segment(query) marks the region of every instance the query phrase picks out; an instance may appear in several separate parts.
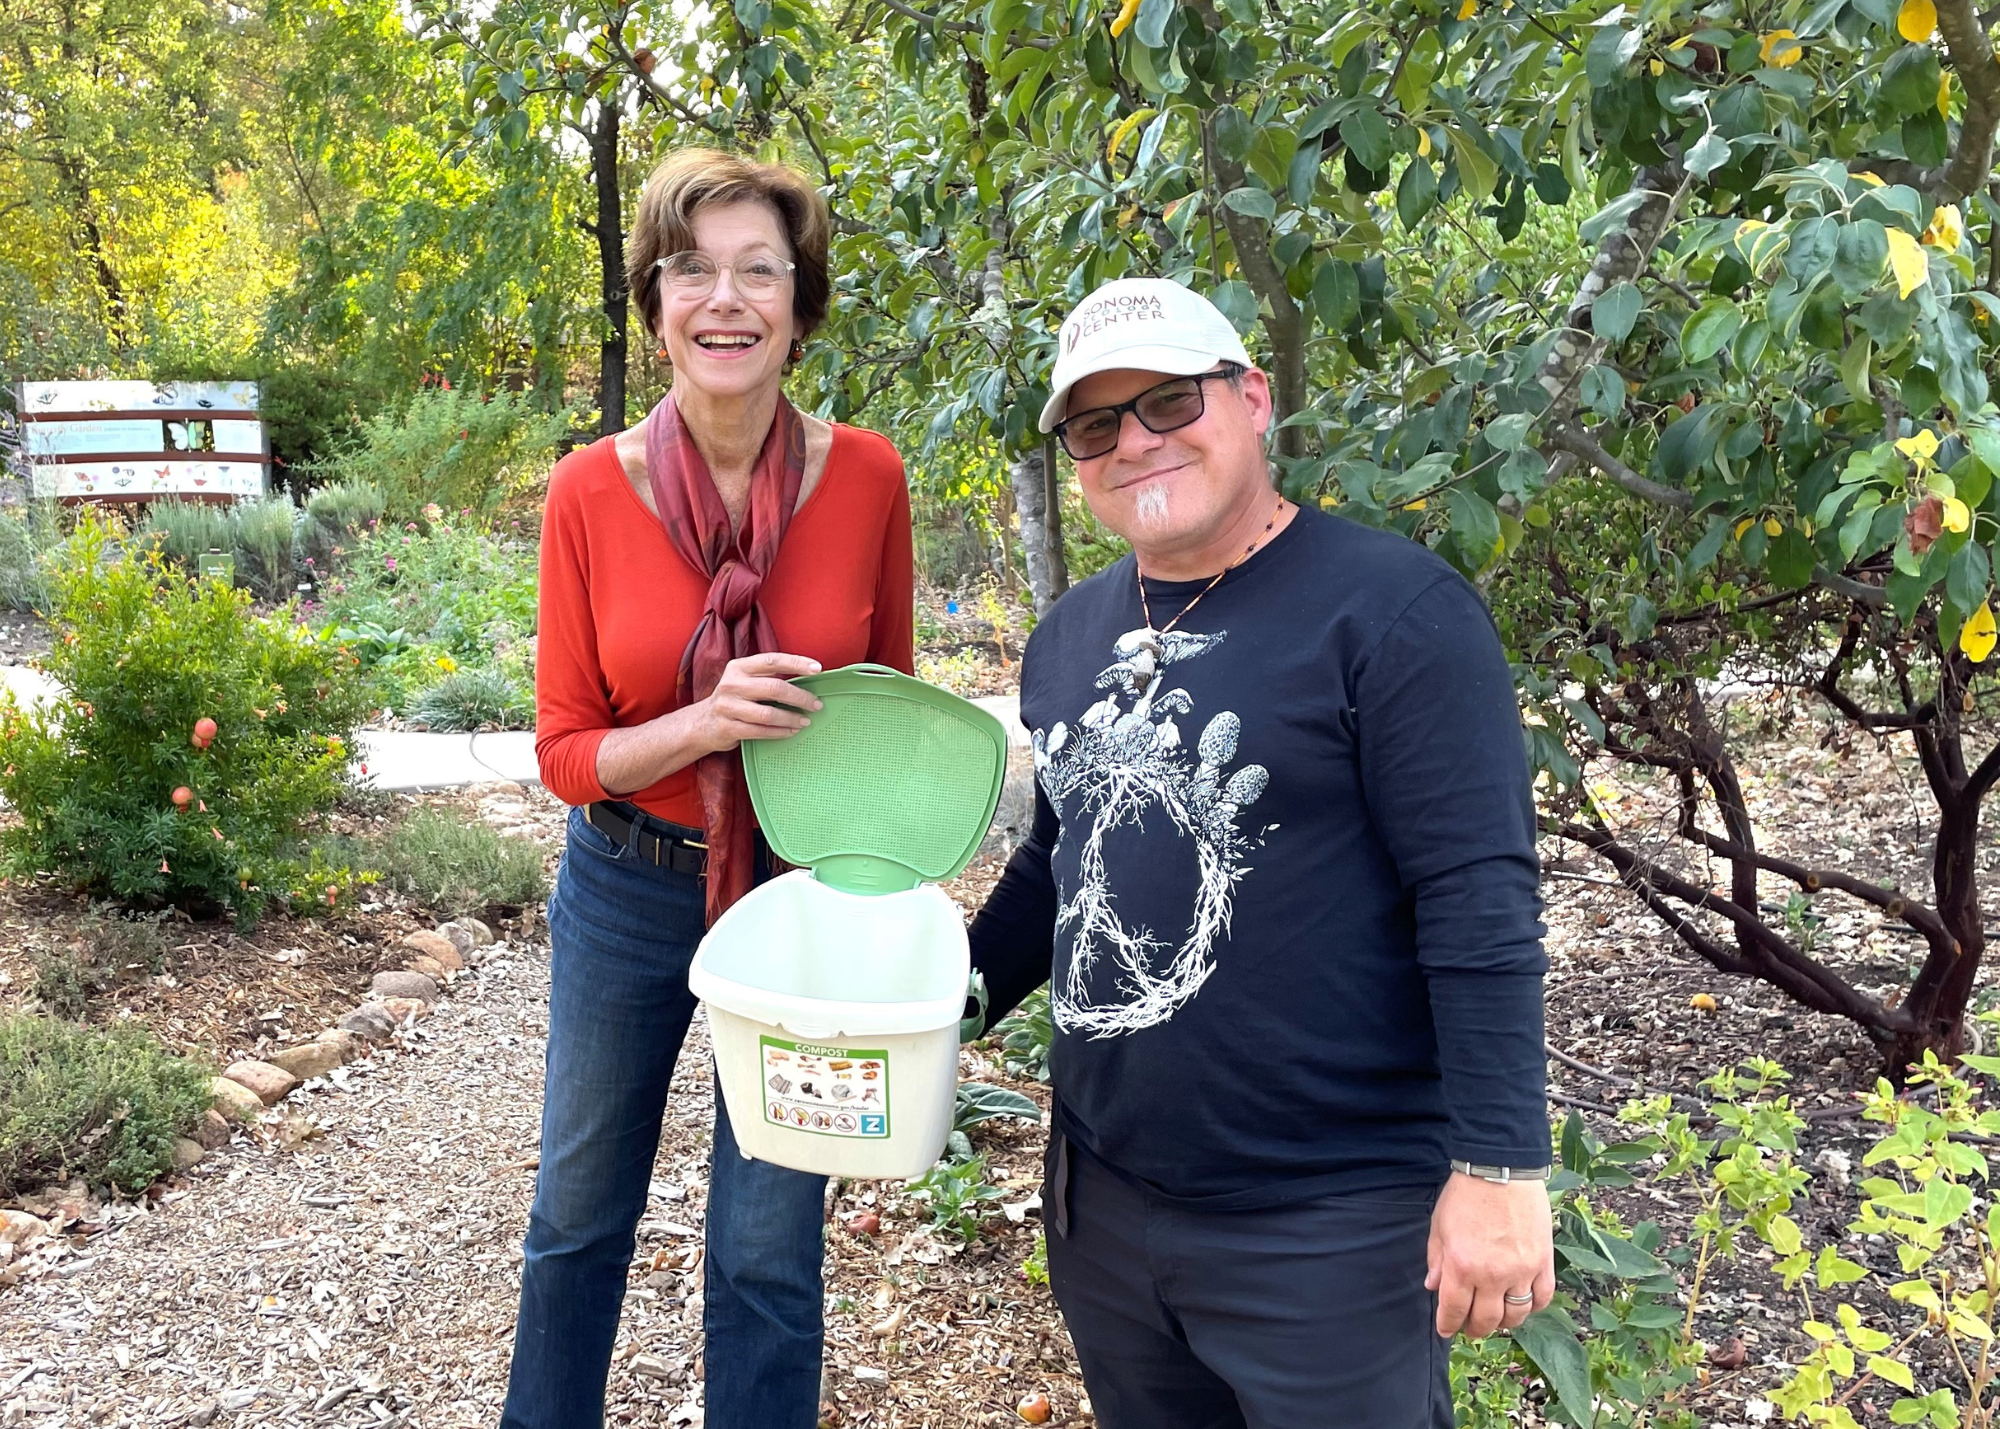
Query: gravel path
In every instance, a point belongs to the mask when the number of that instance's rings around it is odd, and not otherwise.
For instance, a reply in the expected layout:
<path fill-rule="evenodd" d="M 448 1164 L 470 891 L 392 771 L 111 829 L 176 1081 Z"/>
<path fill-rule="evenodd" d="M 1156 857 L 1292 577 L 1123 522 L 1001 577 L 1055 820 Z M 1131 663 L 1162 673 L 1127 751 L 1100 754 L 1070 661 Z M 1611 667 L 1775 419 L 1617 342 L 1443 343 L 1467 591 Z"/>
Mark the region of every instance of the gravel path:
<path fill-rule="evenodd" d="M 401 1043 L 296 1094 L 283 1105 L 296 1116 L 209 1156 L 160 1201 L 104 1207 L 97 1233 L 78 1237 L 57 1271 L 0 1295 L 0 1424 L 59 1429 L 81 1426 L 294 1425 L 443 1429 L 496 1424 L 503 1397 L 518 1290 L 519 1252 L 534 1176 L 548 977 L 546 944 L 496 949 Z M 682 1059 L 612 1376 L 608 1415 L 613 1423 L 669 1426 L 701 1423 L 692 1393 L 700 1307 L 683 1303 L 698 1262 L 711 1093 L 704 1033 L 699 1025 Z"/>

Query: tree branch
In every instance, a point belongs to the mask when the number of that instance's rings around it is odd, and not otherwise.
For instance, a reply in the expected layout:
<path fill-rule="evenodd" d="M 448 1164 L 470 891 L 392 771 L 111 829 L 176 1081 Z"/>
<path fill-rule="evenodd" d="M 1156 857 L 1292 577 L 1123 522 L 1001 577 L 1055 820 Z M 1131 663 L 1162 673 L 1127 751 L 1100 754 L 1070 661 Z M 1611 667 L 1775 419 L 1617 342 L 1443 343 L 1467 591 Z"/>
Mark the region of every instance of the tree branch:
<path fill-rule="evenodd" d="M 1548 433 L 1548 441 L 1551 446 L 1589 464 L 1629 493 L 1656 504 L 1663 504 L 1682 511 L 1692 511 L 1694 499 L 1691 493 L 1662 485 L 1643 476 L 1612 455 L 1582 428 L 1568 422 L 1561 422 Z"/>
<path fill-rule="evenodd" d="M 2000 133 L 2000 71 L 1985 26 L 1970 0 L 1938 0 L 1936 21 L 1951 66 L 1967 93 L 1967 105 L 1956 150 L 1934 183 L 1931 194 L 1937 203 L 1954 203 L 1979 191 L 1991 179 L 1996 133 Z"/>

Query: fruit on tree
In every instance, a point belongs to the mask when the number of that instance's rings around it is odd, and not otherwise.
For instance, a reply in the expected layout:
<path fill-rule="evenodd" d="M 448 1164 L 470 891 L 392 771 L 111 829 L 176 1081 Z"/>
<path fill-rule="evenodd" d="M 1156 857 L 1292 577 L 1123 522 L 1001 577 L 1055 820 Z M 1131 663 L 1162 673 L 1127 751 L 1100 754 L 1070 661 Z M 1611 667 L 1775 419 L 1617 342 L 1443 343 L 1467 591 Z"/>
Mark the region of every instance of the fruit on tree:
<path fill-rule="evenodd" d="M 186 786 L 179 786 L 172 791 L 171 799 L 176 808 L 185 809 L 194 798 L 191 789 Z"/>

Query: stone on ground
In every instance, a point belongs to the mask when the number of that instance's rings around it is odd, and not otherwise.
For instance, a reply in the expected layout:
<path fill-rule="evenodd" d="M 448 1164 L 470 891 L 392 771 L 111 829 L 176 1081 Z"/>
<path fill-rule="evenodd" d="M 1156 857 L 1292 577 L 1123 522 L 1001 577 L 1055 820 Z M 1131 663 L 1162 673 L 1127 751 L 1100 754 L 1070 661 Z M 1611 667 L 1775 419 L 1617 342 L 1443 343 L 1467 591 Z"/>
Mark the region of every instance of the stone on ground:
<path fill-rule="evenodd" d="M 316 1041 L 270 1053 L 265 1060 L 270 1064 L 283 1070 L 301 1082 L 317 1077 L 322 1077 L 344 1064 L 345 1058 L 342 1047 L 332 1043 Z"/>
<path fill-rule="evenodd" d="M 414 954 L 431 959 L 443 969 L 449 971 L 460 971 L 463 967 L 462 953 L 470 948 L 470 937 L 466 934 L 467 944 L 463 949 L 441 928 L 438 932 L 420 931 L 409 934 L 402 941 L 402 948 Z"/>
<path fill-rule="evenodd" d="M 254 1122 L 264 1109 L 264 1103 L 256 1093 L 246 1086 L 224 1075 L 211 1079 L 210 1090 L 215 1100 L 215 1109 L 228 1120 L 235 1123 Z"/>
<path fill-rule="evenodd" d="M 371 984 L 371 991 L 380 998 L 413 998 L 435 1003 L 439 994 L 437 981 L 423 974 L 406 971 L 388 971 L 375 974 Z"/>
<path fill-rule="evenodd" d="M 333 1046 L 339 1051 L 343 1062 L 350 1062 L 367 1055 L 368 1049 L 361 1038 L 351 1031 L 343 1027 L 335 1027 L 321 1031 L 315 1040 L 319 1043 Z"/>
<path fill-rule="evenodd" d="M 406 965 L 407 970 L 427 976 L 441 984 L 446 980 L 446 969 L 437 960 L 426 955 L 419 954 L 410 958 Z"/>
<path fill-rule="evenodd" d="M 175 1138 L 173 1146 L 173 1166 L 176 1171 L 185 1171 L 190 1169 L 201 1161 L 206 1154 L 205 1148 L 195 1140 L 185 1137 Z"/>
<path fill-rule="evenodd" d="M 366 1041 L 378 1045 L 388 1042 L 395 1032 L 397 1022 L 379 1000 L 371 1000 L 361 1004 L 340 1019 L 336 1027 Z"/>
<path fill-rule="evenodd" d="M 380 1004 L 399 1027 L 428 1016 L 431 1010 L 431 1003 L 421 998 L 409 997 L 385 997 Z"/>
<path fill-rule="evenodd" d="M 233 1064 L 224 1070 L 224 1077 L 248 1088 L 268 1107 L 281 1100 L 299 1085 L 301 1079 L 283 1068 L 266 1061 L 244 1060 Z"/>
<path fill-rule="evenodd" d="M 189 1132 L 190 1138 L 207 1150 L 215 1150 L 228 1144 L 231 1133 L 229 1121 L 220 1113 L 211 1107 Z"/>

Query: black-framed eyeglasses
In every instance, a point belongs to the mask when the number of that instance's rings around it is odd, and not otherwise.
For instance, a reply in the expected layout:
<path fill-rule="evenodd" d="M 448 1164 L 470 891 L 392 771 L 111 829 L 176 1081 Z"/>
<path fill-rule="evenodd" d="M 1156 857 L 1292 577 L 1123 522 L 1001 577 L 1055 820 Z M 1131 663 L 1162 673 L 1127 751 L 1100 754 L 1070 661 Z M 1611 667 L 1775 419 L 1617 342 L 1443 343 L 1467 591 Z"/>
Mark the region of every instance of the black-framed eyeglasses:
<path fill-rule="evenodd" d="M 1089 409 L 1058 422 L 1052 430 L 1072 460 L 1088 460 L 1108 454 L 1118 445 L 1124 413 L 1131 412 L 1150 433 L 1166 434 L 1197 422 L 1205 413 L 1204 383 L 1214 379 L 1234 380 L 1243 370 L 1231 363 L 1211 372 L 1175 378 L 1157 385 L 1120 404 Z"/>
<path fill-rule="evenodd" d="M 795 270 L 796 264 L 771 254 L 757 252 L 724 265 L 709 255 L 696 251 L 685 251 L 657 260 L 656 265 L 664 285 L 689 296 L 704 296 L 713 291 L 722 267 L 729 267 L 738 290 L 760 293 L 770 292 L 785 282 Z"/>

